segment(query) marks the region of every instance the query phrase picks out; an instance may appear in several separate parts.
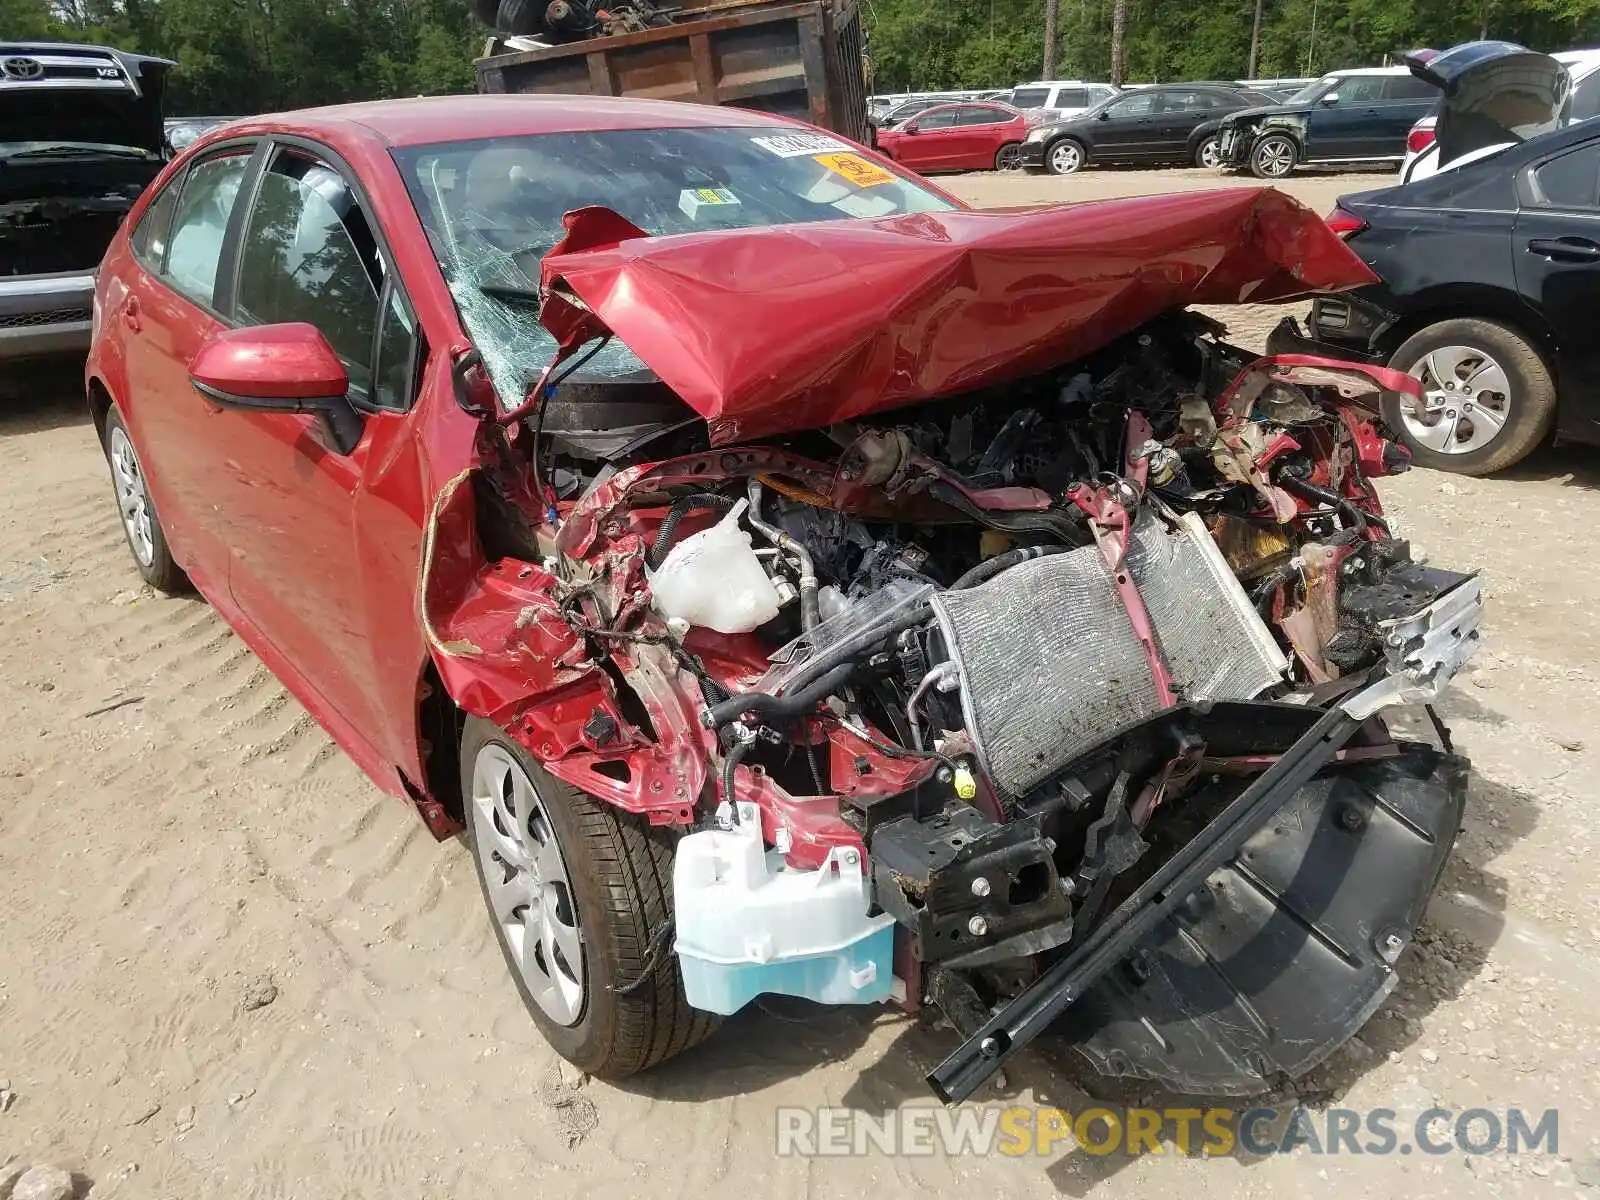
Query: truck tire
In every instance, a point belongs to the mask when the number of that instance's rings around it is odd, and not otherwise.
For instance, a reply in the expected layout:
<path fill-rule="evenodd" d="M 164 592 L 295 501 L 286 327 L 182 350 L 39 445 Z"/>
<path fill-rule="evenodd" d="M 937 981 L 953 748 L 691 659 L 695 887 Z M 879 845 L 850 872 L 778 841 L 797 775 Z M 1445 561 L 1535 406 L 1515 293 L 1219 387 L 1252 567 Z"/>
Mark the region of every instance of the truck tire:
<path fill-rule="evenodd" d="M 587 795 L 547 774 L 517 741 L 489 721 L 469 717 L 462 735 L 461 764 L 466 833 L 498 944 L 532 1018 L 552 1048 L 580 1070 L 604 1079 L 619 1079 L 655 1066 L 703 1040 L 718 1026 L 717 1016 L 688 1006 L 671 940 L 671 890 L 676 834 Z"/>
<path fill-rule="evenodd" d="M 522 36 L 535 34 L 541 31 L 543 23 L 543 12 L 549 0 L 499 0 L 493 22 L 496 31 L 507 36 Z"/>

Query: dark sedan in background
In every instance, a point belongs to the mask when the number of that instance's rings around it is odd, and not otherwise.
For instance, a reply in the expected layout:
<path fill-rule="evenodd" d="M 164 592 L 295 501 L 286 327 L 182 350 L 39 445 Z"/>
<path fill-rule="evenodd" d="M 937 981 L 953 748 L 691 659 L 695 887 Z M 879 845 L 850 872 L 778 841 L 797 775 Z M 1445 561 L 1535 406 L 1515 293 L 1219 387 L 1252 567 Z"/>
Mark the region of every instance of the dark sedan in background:
<path fill-rule="evenodd" d="M 1218 129 L 1226 115 L 1261 105 L 1268 99 L 1260 93 L 1224 84 L 1192 83 L 1144 87 L 1120 94 L 1071 119 L 1038 125 L 1029 132 L 1021 153 L 1024 167 L 1068 175 L 1090 164 L 1127 163 L 1158 164 L 1178 163 L 1217 166 Z"/>
<path fill-rule="evenodd" d="M 1385 414 L 1421 465 L 1476 476 L 1511 467 L 1552 434 L 1559 440 L 1600 444 L 1600 345 L 1594 315 L 1600 302 L 1600 123 L 1590 122 L 1540 136 L 1416 183 L 1345 197 L 1328 221 L 1384 281 L 1354 292 L 1322 296 L 1313 305 L 1307 337 L 1291 319 L 1279 326 L 1268 343 L 1271 352 L 1328 354 L 1400 368 L 1423 380 L 1423 400 Z"/>

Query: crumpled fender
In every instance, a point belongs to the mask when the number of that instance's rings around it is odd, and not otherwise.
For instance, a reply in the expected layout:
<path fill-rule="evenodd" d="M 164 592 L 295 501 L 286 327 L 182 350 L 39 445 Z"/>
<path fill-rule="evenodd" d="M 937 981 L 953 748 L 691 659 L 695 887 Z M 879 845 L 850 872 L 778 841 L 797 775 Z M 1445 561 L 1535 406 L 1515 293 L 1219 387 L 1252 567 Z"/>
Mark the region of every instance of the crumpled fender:
<path fill-rule="evenodd" d="M 1276 190 L 1229 189 L 1013 211 L 953 211 L 654 238 L 645 236 L 604 208 L 567 214 L 568 237 L 542 260 L 543 319 L 568 353 L 584 342 L 609 333 L 621 339 L 665 383 L 709 423 L 714 445 L 827 425 L 1048 370 L 1076 360 L 1165 311 L 1188 304 L 1260 303 L 1375 282 L 1372 271 L 1312 212 Z"/>

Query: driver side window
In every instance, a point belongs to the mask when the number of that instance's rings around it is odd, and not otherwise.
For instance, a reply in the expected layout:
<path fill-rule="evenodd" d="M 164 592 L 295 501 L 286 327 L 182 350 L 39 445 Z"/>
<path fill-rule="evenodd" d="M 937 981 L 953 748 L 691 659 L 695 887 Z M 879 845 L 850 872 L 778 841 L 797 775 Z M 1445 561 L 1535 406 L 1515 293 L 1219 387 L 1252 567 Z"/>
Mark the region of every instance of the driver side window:
<path fill-rule="evenodd" d="M 1334 90 L 1338 95 L 1341 103 L 1367 103 L 1379 101 L 1383 96 L 1385 81 L 1384 77 L 1363 77 L 1358 76 L 1342 79 Z"/>
<path fill-rule="evenodd" d="M 1154 111 L 1156 96 L 1148 91 L 1115 102 L 1106 109 L 1107 116 L 1111 118 L 1126 118 L 1150 115 Z"/>
<path fill-rule="evenodd" d="M 352 389 L 365 396 L 371 393 L 374 343 L 378 321 L 381 272 L 374 236 L 349 186 L 334 168 L 296 151 L 280 151 L 264 176 L 245 230 L 237 290 L 236 317 L 245 324 L 307 322 L 317 327 L 347 367 Z"/>

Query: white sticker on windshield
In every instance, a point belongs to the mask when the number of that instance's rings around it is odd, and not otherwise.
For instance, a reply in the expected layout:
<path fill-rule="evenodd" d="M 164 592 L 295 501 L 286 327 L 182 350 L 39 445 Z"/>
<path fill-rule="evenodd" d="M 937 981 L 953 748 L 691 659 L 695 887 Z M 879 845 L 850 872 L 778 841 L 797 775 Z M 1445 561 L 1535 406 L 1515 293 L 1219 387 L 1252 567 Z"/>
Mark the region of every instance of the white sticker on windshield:
<path fill-rule="evenodd" d="M 849 152 L 853 147 L 837 139 L 822 134 L 796 133 L 795 134 L 757 137 L 752 139 L 752 143 L 781 158 L 789 158 L 830 153 Z"/>

